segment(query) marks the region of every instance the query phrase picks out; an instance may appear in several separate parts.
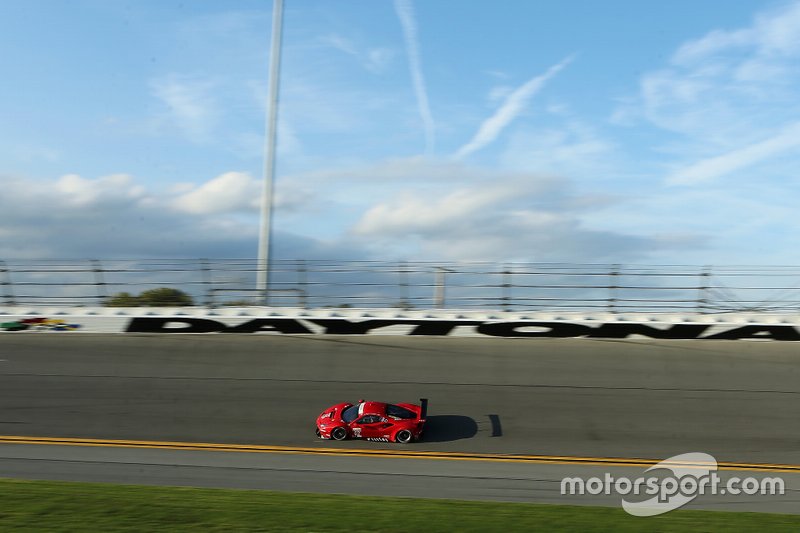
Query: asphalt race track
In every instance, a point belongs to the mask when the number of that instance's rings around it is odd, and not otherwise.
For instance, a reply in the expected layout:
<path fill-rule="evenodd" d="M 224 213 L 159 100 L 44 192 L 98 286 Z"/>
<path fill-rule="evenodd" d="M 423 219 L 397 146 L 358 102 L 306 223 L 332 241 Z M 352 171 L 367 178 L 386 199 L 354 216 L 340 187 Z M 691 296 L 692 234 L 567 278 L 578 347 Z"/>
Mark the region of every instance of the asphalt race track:
<path fill-rule="evenodd" d="M 187 336 L 104 336 L 69 334 L 7 334 L 0 337 L 0 401 L 0 434 L 320 446 L 313 433 L 314 418 L 328 405 L 361 398 L 399 401 L 430 397 L 430 421 L 425 442 L 414 446 L 434 450 L 588 456 L 659 458 L 695 450 L 710 453 L 719 460 L 800 464 L 800 347 L 796 343 L 729 341 L 614 341 L 551 339 L 424 339 L 400 337 L 341 338 L 207 335 Z"/>
<path fill-rule="evenodd" d="M 269 335 L 118 335 L 13 333 L 0 335 L 0 435 L 268 445 L 311 448 L 375 449 L 559 456 L 662 459 L 686 452 L 707 452 L 721 462 L 800 464 L 800 344 L 788 342 L 458 338 L 275 336 Z M 516 466 L 517 477 L 504 474 L 509 466 L 481 462 L 483 470 L 466 461 L 383 458 L 342 458 L 307 455 L 226 453 L 226 457 L 258 456 L 263 469 L 285 473 L 260 477 L 259 488 L 330 492 L 375 492 L 365 475 L 389 476 L 382 494 L 414 495 L 413 484 L 402 490 L 415 471 L 440 472 L 451 490 L 436 487 L 433 496 L 563 502 L 545 488 L 534 489 L 533 480 L 555 480 L 571 468 L 558 465 Z M 219 465 L 179 465 L 188 458 L 217 457 L 222 453 L 132 449 L 97 452 L 98 448 L 4 444 L 0 446 L 0 476 L 144 482 L 140 470 L 106 479 L 122 467 L 99 466 L 95 476 L 81 450 L 94 451 L 93 460 L 121 465 L 144 464 L 161 474 L 147 477 L 151 482 L 250 487 L 246 474 L 234 474 Z M 431 399 L 425 441 L 407 446 L 366 442 L 331 443 L 314 438 L 314 417 L 329 404 L 362 398 L 395 401 L 415 401 L 422 396 Z M 732 502 L 721 507 L 788 512 L 800 508 L 798 474 L 787 473 L 787 496 L 761 507 Z M 340 477 L 346 472 L 362 475 L 356 481 Z M 464 478 L 484 480 L 484 485 L 474 487 Z M 191 468 L 204 469 L 197 479 L 188 473 Z"/>

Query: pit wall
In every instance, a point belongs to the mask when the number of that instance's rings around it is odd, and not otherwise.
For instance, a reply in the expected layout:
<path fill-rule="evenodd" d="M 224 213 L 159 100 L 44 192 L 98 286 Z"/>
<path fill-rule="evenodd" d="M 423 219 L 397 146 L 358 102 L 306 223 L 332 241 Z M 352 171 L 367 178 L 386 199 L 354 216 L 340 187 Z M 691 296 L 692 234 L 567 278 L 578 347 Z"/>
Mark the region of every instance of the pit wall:
<path fill-rule="evenodd" d="M 0 334 L 84 333 L 153 334 L 223 334 L 227 333 L 281 335 L 376 335 L 473 337 L 590 338 L 620 339 L 625 338 L 800 341 L 800 315 L 726 313 L 722 314 L 554 312 L 519 313 L 476 311 L 402 311 L 395 309 L 327 309 L 271 308 L 102 308 L 0 307 Z"/>

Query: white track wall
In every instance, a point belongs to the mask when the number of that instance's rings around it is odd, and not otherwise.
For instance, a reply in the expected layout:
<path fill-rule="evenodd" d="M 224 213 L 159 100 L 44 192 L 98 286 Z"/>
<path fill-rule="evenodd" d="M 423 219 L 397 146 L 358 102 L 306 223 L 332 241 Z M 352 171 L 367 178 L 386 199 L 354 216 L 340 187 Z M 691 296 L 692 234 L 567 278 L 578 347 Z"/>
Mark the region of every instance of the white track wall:
<path fill-rule="evenodd" d="M 567 338 L 630 338 L 800 341 L 800 317 L 796 315 L 750 314 L 702 314 L 520 313 L 457 311 L 427 312 L 390 309 L 321 309 L 315 310 L 279 308 L 55 308 L 14 307 L 0 309 L 0 334 L 78 334 L 82 333 L 169 334 L 181 333 L 202 334 L 322 335 L 408 335 L 413 336 Z"/>

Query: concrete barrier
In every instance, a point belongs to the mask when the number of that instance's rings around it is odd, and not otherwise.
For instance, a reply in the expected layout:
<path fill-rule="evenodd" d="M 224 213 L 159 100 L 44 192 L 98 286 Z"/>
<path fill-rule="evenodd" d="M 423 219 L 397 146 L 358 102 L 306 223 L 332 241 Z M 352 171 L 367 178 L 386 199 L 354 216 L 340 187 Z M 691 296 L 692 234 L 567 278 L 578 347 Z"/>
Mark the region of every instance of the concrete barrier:
<path fill-rule="evenodd" d="M 52 333 L 199 334 L 222 333 L 287 335 L 384 335 L 439 336 L 586 338 L 621 339 L 627 338 L 800 341 L 800 316 L 783 314 L 746 314 L 600 313 L 554 312 L 517 313 L 458 310 L 436 311 L 403 311 L 395 309 L 348 309 L 246 308 L 87 308 L 9 307 L 0 309 L 0 334 Z"/>

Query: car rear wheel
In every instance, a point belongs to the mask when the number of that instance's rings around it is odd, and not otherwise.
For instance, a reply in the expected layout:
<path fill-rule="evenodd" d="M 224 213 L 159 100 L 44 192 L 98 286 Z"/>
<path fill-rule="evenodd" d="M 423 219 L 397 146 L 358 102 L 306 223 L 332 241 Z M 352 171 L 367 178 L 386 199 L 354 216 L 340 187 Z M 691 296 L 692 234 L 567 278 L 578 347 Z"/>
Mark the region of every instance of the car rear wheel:
<path fill-rule="evenodd" d="M 413 437 L 412 433 L 408 430 L 401 430 L 396 433 L 395 438 L 395 442 L 406 444 L 411 442 Z"/>
<path fill-rule="evenodd" d="M 331 439 L 340 441 L 343 440 L 347 437 L 347 432 L 346 428 L 340 426 L 335 428 L 331 432 Z"/>

